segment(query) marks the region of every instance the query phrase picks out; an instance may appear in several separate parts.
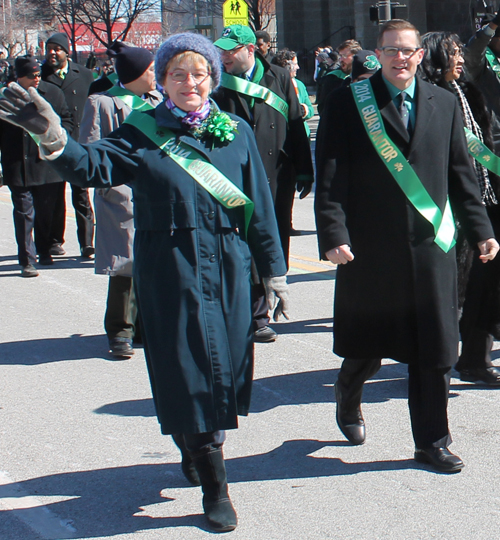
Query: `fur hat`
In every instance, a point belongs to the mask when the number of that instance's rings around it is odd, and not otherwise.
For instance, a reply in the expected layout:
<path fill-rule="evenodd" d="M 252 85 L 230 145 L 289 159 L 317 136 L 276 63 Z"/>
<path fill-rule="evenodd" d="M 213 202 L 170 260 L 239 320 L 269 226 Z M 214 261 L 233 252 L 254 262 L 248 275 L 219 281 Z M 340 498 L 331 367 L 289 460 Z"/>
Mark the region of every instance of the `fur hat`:
<path fill-rule="evenodd" d="M 47 39 L 46 44 L 50 43 L 54 43 L 60 46 L 64 49 L 67 54 L 69 54 L 69 43 L 67 35 L 63 33 L 55 33 Z"/>
<path fill-rule="evenodd" d="M 115 70 L 118 76 L 119 81 L 123 84 L 127 84 L 134 81 L 143 75 L 145 72 L 154 61 L 154 56 L 149 50 L 142 48 L 128 46 L 121 42 L 115 42 L 107 52 L 108 56 L 115 59 Z"/>
<path fill-rule="evenodd" d="M 192 51 L 200 54 L 207 60 L 211 68 L 211 77 L 213 81 L 213 91 L 219 86 L 220 82 L 222 67 L 220 56 L 218 50 L 209 39 L 199 34 L 189 33 L 182 33 L 171 36 L 163 43 L 156 54 L 155 62 L 156 78 L 159 84 L 162 84 L 167 66 L 170 60 L 178 54 L 188 51 Z"/>

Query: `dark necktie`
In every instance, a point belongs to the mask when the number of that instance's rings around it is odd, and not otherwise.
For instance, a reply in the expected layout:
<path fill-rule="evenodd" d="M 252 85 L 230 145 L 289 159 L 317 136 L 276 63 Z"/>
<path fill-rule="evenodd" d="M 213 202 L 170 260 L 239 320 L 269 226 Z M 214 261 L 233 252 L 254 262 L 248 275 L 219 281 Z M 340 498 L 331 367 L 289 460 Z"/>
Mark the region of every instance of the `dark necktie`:
<path fill-rule="evenodd" d="M 409 111 L 405 101 L 407 93 L 403 91 L 399 95 L 400 102 L 399 105 L 398 110 L 404 125 L 407 130 L 409 130 Z"/>

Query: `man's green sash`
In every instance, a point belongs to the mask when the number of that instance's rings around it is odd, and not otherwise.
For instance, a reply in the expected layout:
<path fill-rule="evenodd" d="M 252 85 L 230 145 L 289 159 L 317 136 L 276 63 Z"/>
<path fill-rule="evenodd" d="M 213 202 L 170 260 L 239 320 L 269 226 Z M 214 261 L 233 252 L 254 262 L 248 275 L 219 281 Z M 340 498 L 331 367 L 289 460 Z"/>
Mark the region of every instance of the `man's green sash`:
<path fill-rule="evenodd" d="M 485 52 L 485 56 L 491 68 L 495 73 L 498 79 L 500 79 L 500 62 L 497 57 L 490 48 L 487 48 Z"/>
<path fill-rule="evenodd" d="M 332 75 L 334 75 L 343 80 L 350 76 L 342 71 L 343 70 L 337 69 L 335 70 L 334 70 L 325 74 L 325 76 Z"/>
<path fill-rule="evenodd" d="M 195 150 L 186 144 L 177 141 L 174 133 L 167 129 L 159 127 L 152 116 L 134 111 L 123 122 L 132 125 L 138 129 L 152 141 L 220 203 L 225 207 L 229 209 L 244 205 L 245 227 L 245 235 L 246 235 L 255 204 L 222 173 Z"/>
<path fill-rule="evenodd" d="M 115 85 L 107 91 L 107 93 L 120 99 L 128 106 L 133 110 L 142 111 L 150 110 L 154 108 L 154 107 L 144 100 L 130 91 L 120 86 Z"/>
<path fill-rule="evenodd" d="M 375 149 L 391 174 L 414 207 L 433 227 L 435 232 L 434 242 L 447 254 L 455 244 L 455 227 L 449 199 L 446 203 L 444 215 L 432 199 L 415 172 L 398 148 L 387 135 L 382 118 L 375 99 L 369 79 L 352 84 L 351 88 L 362 122 Z"/>
<path fill-rule="evenodd" d="M 469 153 L 480 163 L 486 168 L 496 174 L 500 176 L 500 158 L 497 156 L 482 143 L 469 129 L 464 127 L 467 140 Z"/>
<path fill-rule="evenodd" d="M 262 99 L 269 106 L 281 113 L 288 122 L 288 104 L 279 96 L 267 88 L 244 79 L 223 72 L 221 80 L 221 86 L 253 98 Z"/>

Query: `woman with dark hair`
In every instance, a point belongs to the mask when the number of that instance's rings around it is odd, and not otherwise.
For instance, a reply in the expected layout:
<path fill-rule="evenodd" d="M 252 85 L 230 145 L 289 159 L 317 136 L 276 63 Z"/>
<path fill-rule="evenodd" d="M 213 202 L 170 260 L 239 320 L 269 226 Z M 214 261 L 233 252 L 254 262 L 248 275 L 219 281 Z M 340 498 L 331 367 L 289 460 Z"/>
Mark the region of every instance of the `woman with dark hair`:
<path fill-rule="evenodd" d="M 480 382 L 492 386 L 500 386 L 500 369 L 493 366 L 491 359 L 491 350 L 494 338 L 500 339 L 500 260 L 494 262 L 490 265 L 484 265 L 473 257 L 473 250 L 467 243 L 458 225 L 457 253 L 459 301 L 463 306 L 460 327 L 462 342 L 462 352 L 456 367 L 462 381 Z M 491 133 L 490 114 L 486 108 L 484 99 L 478 88 L 464 79 L 463 68 L 464 63 L 463 46 L 458 36 L 450 32 L 432 32 L 423 36 L 422 43 L 425 53 L 424 59 L 420 67 L 423 78 L 454 93 L 459 101 L 465 126 L 480 142 L 490 149 L 494 148 Z M 500 191 L 500 179 L 471 156 L 476 174 L 483 202 L 486 208 L 496 235 L 500 236 L 500 211 L 498 202 Z"/>

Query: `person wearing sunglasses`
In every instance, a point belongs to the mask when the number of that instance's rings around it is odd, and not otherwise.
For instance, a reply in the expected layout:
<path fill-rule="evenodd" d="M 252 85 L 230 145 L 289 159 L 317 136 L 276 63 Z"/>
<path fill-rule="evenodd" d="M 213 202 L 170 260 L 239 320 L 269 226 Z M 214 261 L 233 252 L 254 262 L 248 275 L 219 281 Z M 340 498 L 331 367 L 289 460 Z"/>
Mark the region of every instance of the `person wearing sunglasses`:
<path fill-rule="evenodd" d="M 37 146 L 34 140 L 21 129 L 6 122 L 0 120 L 0 145 L 4 184 L 9 187 L 12 199 L 15 235 L 18 248 L 18 257 L 22 277 L 36 277 L 39 273 L 35 266 L 37 259 L 41 265 L 53 264 L 49 251 L 52 245 L 50 232 L 59 188 L 63 181 L 58 175 L 54 173 L 49 165 L 39 159 Z M 57 115 L 61 118 L 63 128 L 70 132 L 73 126 L 71 115 L 68 109 L 64 95 L 60 89 L 41 80 L 41 68 L 37 61 L 30 57 L 17 57 L 15 61 L 16 82 L 26 90 L 31 87 L 35 88 L 52 106 Z"/>
<path fill-rule="evenodd" d="M 476 255 L 483 264 L 494 259 L 499 247 L 483 204 L 467 146 L 460 107 L 454 94 L 415 77 L 424 56 L 419 32 L 410 22 L 395 19 L 381 25 L 376 54 L 382 68 L 369 78 L 334 93 L 320 122 L 317 140 L 317 168 L 316 215 L 321 257 L 338 265 L 334 303 L 334 352 L 343 360 L 335 386 L 337 423 L 344 436 L 354 445 L 365 443 L 366 433 L 361 405 L 364 382 L 379 372 L 382 357 L 408 364 L 408 402 L 415 449 L 414 459 L 444 473 L 457 473 L 464 467 L 463 461 L 447 449 L 451 442 L 447 411 L 451 368 L 456 364 L 459 338 L 458 323 L 454 212 L 458 217 L 469 242 L 478 248 Z"/>

